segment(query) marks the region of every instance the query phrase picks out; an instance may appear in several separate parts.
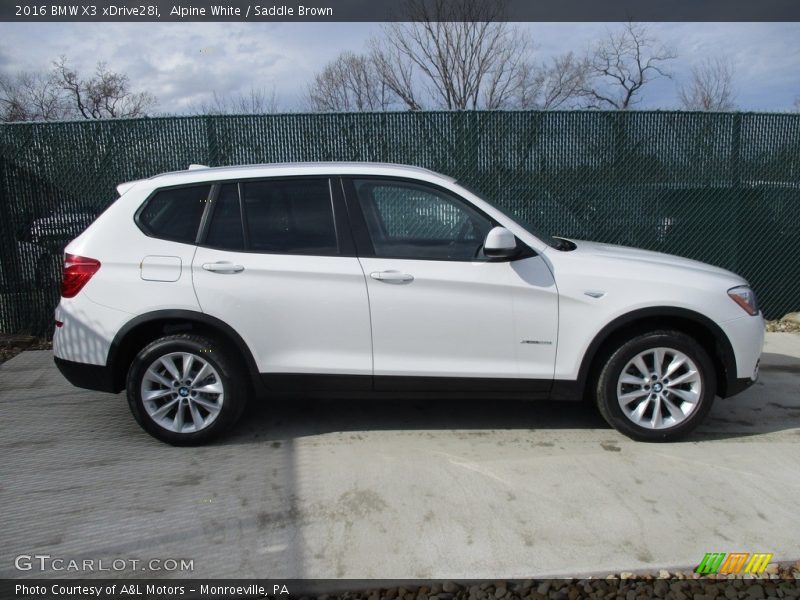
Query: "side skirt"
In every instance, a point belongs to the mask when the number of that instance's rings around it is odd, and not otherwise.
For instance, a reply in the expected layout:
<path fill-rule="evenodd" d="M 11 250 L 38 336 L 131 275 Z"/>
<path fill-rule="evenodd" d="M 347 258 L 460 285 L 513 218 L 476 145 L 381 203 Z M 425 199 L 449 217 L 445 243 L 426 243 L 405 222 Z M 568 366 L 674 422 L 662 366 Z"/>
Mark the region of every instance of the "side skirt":
<path fill-rule="evenodd" d="M 266 394 L 285 395 L 300 395 L 334 397 L 375 397 L 382 398 L 405 397 L 478 398 L 507 399 L 541 399 L 578 400 L 581 396 L 577 382 L 534 379 L 520 379 L 453 377 L 383 376 L 288 373 L 261 373 L 261 379 Z"/>

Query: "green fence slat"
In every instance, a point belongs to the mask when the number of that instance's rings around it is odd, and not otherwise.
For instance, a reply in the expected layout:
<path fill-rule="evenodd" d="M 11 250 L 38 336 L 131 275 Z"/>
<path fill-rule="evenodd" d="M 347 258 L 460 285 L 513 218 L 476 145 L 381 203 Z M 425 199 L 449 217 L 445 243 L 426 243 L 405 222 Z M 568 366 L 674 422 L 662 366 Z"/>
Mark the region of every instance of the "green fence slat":
<path fill-rule="evenodd" d="M 736 271 L 754 284 L 767 318 L 775 318 L 800 307 L 800 114 L 712 113 L 665 111 L 478 111 L 200 116 L 0 125 L 0 331 L 51 335 L 53 308 L 58 299 L 58 272 L 64 245 L 77 233 L 76 215 L 96 215 L 115 199 L 117 183 L 186 168 L 190 163 L 220 165 L 330 160 L 392 162 L 427 167 L 451 176 L 556 235 L 635 246 L 690 257 Z"/>

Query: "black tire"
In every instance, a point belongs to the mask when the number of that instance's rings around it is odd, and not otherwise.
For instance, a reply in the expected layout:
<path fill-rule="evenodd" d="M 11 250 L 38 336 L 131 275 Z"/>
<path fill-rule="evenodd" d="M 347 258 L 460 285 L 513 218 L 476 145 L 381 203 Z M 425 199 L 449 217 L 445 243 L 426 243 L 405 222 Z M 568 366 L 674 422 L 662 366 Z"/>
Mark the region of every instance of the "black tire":
<path fill-rule="evenodd" d="M 139 352 L 130 366 L 127 377 L 127 398 L 134 417 L 141 427 L 152 436 L 171 445 L 186 446 L 203 444 L 223 434 L 237 422 L 243 411 L 248 398 L 248 387 L 245 375 L 232 359 L 230 352 L 226 352 L 225 346 L 208 337 L 196 335 L 180 334 L 160 338 L 152 342 Z M 155 361 L 172 353 L 186 353 L 205 361 L 215 370 L 223 391 L 221 405 L 214 418 L 204 427 L 196 431 L 173 431 L 160 424 L 149 414 L 142 397 L 142 387 L 147 370 Z M 175 394 L 169 394 L 166 399 L 159 399 L 160 406 L 177 399 L 177 405 L 189 402 L 188 397 L 197 395 L 192 387 L 180 385 Z M 215 403 L 220 401 L 220 394 L 205 395 L 199 391 L 202 399 Z M 195 405 L 194 410 L 208 418 L 213 412 Z M 193 412 L 187 404 L 183 410 L 182 416 L 192 417 Z M 217 385 L 216 374 L 203 381 Z M 181 397 L 177 392 L 184 387 L 188 390 L 185 397 Z M 165 418 L 175 414 L 176 407 L 165 414 Z M 169 389 L 163 384 L 153 384 L 159 386 L 165 392 Z M 200 364 L 192 358 L 194 365 Z M 150 407 L 159 405 L 151 403 Z M 190 428 L 196 426 L 186 424 Z"/>
<path fill-rule="evenodd" d="M 653 442 L 668 442 L 680 439 L 687 435 L 701 423 L 711 409 L 716 393 L 716 378 L 713 364 L 707 353 L 700 344 L 691 337 L 681 332 L 666 330 L 641 334 L 621 344 L 612 354 L 600 371 L 596 380 L 595 397 L 598 408 L 605 420 L 613 427 L 634 440 Z M 619 402 L 618 384 L 624 368 L 640 353 L 657 348 L 668 348 L 682 353 L 694 363 L 699 378 L 700 388 L 697 401 L 689 414 L 676 424 L 659 429 L 640 426 L 626 415 Z M 644 414 L 653 414 L 655 402 L 651 402 Z M 669 413 L 668 407 L 664 406 L 663 414 L 668 415 L 666 421 L 673 420 Z M 677 396 L 671 395 L 674 402 L 680 402 Z M 638 406 L 638 400 L 627 406 Z"/>

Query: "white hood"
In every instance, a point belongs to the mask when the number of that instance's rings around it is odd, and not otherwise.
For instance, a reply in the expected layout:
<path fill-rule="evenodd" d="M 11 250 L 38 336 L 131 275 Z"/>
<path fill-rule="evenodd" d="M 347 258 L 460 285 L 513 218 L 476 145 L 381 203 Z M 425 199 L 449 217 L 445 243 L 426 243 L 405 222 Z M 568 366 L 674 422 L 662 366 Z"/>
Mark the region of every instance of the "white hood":
<path fill-rule="evenodd" d="M 628 264 L 635 263 L 641 263 L 645 265 L 661 265 L 677 269 L 684 269 L 692 271 L 716 275 L 744 282 L 741 277 L 730 271 L 695 260 L 663 253 L 628 247 L 589 241 L 573 240 L 578 248 L 572 252 L 578 255 L 584 256 L 588 259 L 593 258 L 623 261 Z"/>

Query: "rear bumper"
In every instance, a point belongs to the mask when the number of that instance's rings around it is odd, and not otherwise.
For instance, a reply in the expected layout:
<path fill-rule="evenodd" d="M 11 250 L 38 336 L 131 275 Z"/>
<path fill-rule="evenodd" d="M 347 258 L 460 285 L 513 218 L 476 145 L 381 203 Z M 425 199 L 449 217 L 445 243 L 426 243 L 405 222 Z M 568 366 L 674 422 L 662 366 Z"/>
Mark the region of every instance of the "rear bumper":
<path fill-rule="evenodd" d="M 58 357 L 54 357 L 55 364 L 64 377 L 74 386 L 92 390 L 105 392 L 114 393 L 113 377 L 112 370 L 107 366 L 82 363 L 66 360 Z"/>

